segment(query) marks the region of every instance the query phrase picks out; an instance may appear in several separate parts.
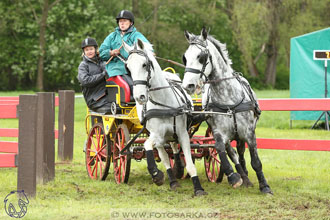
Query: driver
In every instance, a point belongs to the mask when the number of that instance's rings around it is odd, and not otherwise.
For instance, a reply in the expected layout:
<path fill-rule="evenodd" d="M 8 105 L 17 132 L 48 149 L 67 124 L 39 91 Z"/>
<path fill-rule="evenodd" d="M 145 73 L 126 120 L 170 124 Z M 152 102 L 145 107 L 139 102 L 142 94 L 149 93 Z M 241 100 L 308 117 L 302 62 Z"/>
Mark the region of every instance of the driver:
<path fill-rule="evenodd" d="M 110 78 L 111 77 L 119 75 L 127 82 L 130 87 L 131 93 L 133 90 L 133 82 L 131 76 L 127 74 L 124 63 L 118 56 L 119 56 L 127 60 L 128 54 L 122 47 L 122 40 L 126 43 L 131 46 L 139 39 L 145 42 L 149 43 L 149 41 L 139 32 L 137 30 L 134 26 L 134 16 L 132 12 L 125 10 L 121 10 L 117 16 L 116 19 L 118 25 L 115 29 L 115 31 L 109 34 L 101 45 L 100 48 L 100 56 L 102 60 L 107 61 L 113 56 L 113 58 L 106 66 L 106 70 Z"/>

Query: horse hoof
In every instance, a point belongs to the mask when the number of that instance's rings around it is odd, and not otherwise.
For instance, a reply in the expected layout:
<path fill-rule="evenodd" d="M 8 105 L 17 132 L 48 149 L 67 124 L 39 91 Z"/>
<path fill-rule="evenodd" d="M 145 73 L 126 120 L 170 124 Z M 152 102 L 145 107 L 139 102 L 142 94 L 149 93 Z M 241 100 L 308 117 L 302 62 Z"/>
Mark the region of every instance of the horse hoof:
<path fill-rule="evenodd" d="M 251 187 L 254 185 L 252 183 L 246 175 L 245 177 L 243 176 L 242 175 L 243 183 L 242 185 L 245 187 Z"/>
<path fill-rule="evenodd" d="M 235 189 L 241 186 L 243 182 L 244 181 L 240 178 L 238 182 L 232 185 L 233 188 Z"/>
<path fill-rule="evenodd" d="M 240 175 L 241 174 L 235 173 L 234 173 L 229 176 L 228 177 L 228 181 L 231 186 L 235 189 L 242 185 L 243 181 Z"/>
<path fill-rule="evenodd" d="M 269 186 L 264 186 L 266 187 L 260 188 L 260 190 L 263 194 L 272 195 L 273 195 L 273 193 Z"/>
<path fill-rule="evenodd" d="M 194 194 L 196 195 L 194 196 L 201 196 L 208 195 L 208 193 L 203 190 L 196 190 Z"/>
<path fill-rule="evenodd" d="M 159 170 L 158 170 L 157 174 L 152 178 L 153 182 L 158 186 L 159 186 L 163 185 L 165 181 L 165 177 L 163 172 Z"/>
<path fill-rule="evenodd" d="M 182 186 L 176 181 L 175 181 L 171 183 L 170 182 L 170 186 L 171 190 L 175 190 L 180 187 Z"/>

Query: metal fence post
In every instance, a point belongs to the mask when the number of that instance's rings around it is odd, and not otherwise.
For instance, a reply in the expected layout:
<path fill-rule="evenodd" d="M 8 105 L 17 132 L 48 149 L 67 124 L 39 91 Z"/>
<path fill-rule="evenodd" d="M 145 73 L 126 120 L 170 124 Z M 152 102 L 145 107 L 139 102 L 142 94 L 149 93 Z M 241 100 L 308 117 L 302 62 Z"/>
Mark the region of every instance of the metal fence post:
<path fill-rule="evenodd" d="M 36 194 L 36 126 L 36 121 L 37 113 L 36 115 L 37 101 L 37 95 L 19 95 L 19 125 L 18 148 L 18 160 L 17 183 L 17 190 L 24 190 L 27 196 L 34 197 Z"/>
<path fill-rule="evenodd" d="M 72 160 L 73 158 L 73 148 L 74 126 L 74 91 L 72 90 L 60 90 L 59 93 L 59 105 L 58 128 L 58 158 L 61 160 Z"/>
<path fill-rule="evenodd" d="M 55 175 L 55 131 L 54 133 L 55 125 L 55 94 L 48 92 L 41 92 L 37 94 L 37 127 L 36 160 L 36 176 L 38 184 L 44 184 L 54 179 Z"/>

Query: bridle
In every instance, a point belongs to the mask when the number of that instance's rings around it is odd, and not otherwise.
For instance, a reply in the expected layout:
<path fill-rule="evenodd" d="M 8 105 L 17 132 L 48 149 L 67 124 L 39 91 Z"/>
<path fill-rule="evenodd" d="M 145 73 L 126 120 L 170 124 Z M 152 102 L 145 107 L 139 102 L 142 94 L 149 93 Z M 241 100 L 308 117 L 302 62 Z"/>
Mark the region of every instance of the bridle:
<path fill-rule="evenodd" d="M 195 45 L 201 50 L 201 54 L 200 56 L 204 58 L 203 61 L 202 65 L 203 65 L 201 70 L 193 68 L 187 67 L 185 69 L 184 73 L 189 72 L 196 74 L 200 74 L 200 78 L 206 77 L 205 78 L 205 82 L 209 81 L 208 80 L 208 77 L 204 74 L 207 65 L 209 64 L 208 60 L 210 60 L 207 58 L 210 58 L 211 65 L 213 66 L 212 61 L 212 56 L 211 56 L 208 48 L 207 47 L 207 41 L 204 42 L 196 38 L 190 41 L 189 42 L 190 45 Z M 183 59 L 184 65 L 186 61 L 184 56 L 183 55 Z"/>
<path fill-rule="evenodd" d="M 128 61 L 129 56 L 135 53 L 145 58 L 147 62 L 145 67 L 147 71 L 148 75 L 146 80 L 133 80 L 133 86 L 138 85 L 144 85 L 147 87 L 147 91 L 150 92 L 170 88 L 173 92 L 179 104 L 179 101 L 177 95 L 178 95 L 174 88 L 175 88 L 179 89 L 182 93 L 184 95 L 185 95 L 182 89 L 180 90 L 177 83 L 178 82 L 168 80 L 169 85 L 167 86 L 157 87 L 151 88 L 150 80 L 151 78 L 151 70 L 155 68 L 154 67 L 152 62 L 144 51 L 134 48 L 134 49 L 130 51 L 127 59 Z M 150 102 L 156 105 L 157 105 L 172 109 L 182 109 L 183 106 L 177 108 L 164 104 L 152 99 L 153 98 L 149 97 Z M 182 103 L 186 103 L 186 101 L 185 101 L 181 98 Z M 187 96 L 186 98 L 185 96 L 185 100 L 188 100 Z M 127 71 L 129 72 L 129 71 L 126 66 Z M 187 107 L 190 108 L 190 106 Z"/>
<path fill-rule="evenodd" d="M 205 77 L 205 81 L 203 81 L 203 84 L 216 84 L 222 81 L 228 80 L 231 79 L 237 79 L 241 85 L 242 87 L 242 83 L 240 79 L 241 74 L 235 72 L 234 71 L 233 76 L 221 78 L 219 79 L 211 80 L 206 76 L 205 72 L 206 66 L 210 63 L 206 61 L 210 60 L 213 69 L 212 55 L 210 55 L 210 52 L 208 48 L 207 41 L 207 40 L 203 41 L 197 38 L 195 38 L 189 41 L 190 46 L 191 45 L 196 45 L 201 51 L 201 55 L 207 56 L 204 60 L 203 65 L 201 70 L 196 69 L 187 67 L 185 69 L 185 73 L 190 72 L 196 74 L 200 74 L 200 79 L 203 79 L 203 75 Z M 243 90 L 242 91 L 242 98 L 239 102 L 232 106 L 234 108 L 241 104 L 243 101 L 245 97 Z M 226 60 L 223 55 L 221 51 L 219 51 L 220 54 L 225 63 L 227 64 Z M 206 103 L 207 103 L 206 106 L 208 106 L 209 102 L 210 95 L 208 94 Z M 210 93 L 210 89 L 209 87 L 208 93 L 209 93 Z M 185 63 L 185 57 L 183 57 Z"/>
<path fill-rule="evenodd" d="M 208 48 L 207 41 L 206 39 L 205 42 L 205 43 L 201 40 L 197 38 L 194 39 L 190 40 L 189 43 L 191 45 L 196 45 L 201 51 L 201 55 L 199 56 L 205 56 L 205 57 L 202 64 L 203 65 L 201 70 L 200 70 L 193 68 L 186 67 L 184 73 L 188 72 L 196 74 L 200 74 L 200 78 L 203 79 L 203 76 L 205 79 L 204 84 L 213 83 L 217 83 L 226 80 L 236 78 L 238 77 L 235 74 L 232 76 L 219 79 L 215 80 L 210 80 L 209 77 L 206 76 L 205 72 L 206 66 L 210 63 L 206 61 L 208 61 L 209 59 L 213 69 L 213 66 L 212 55 L 210 55 L 210 52 Z M 223 55 L 221 51 L 219 51 L 220 54 L 225 63 L 227 64 L 226 60 Z M 184 55 L 183 57 L 183 61 L 186 66 L 186 60 Z"/>
<path fill-rule="evenodd" d="M 149 88 L 151 87 L 150 83 L 151 75 L 151 69 L 154 69 L 153 64 L 145 52 L 136 48 L 134 48 L 134 49 L 130 51 L 127 59 L 128 61 L 129 56 L 135 53 L 139 55 L 144 57 L 145 58 L 147 62 L 146 63 L 145 69 L 147 70 L 148 75 L 146 80 L 133 80 L 133 86 L 140 85 L 144 85 L 148 87 Z"/>

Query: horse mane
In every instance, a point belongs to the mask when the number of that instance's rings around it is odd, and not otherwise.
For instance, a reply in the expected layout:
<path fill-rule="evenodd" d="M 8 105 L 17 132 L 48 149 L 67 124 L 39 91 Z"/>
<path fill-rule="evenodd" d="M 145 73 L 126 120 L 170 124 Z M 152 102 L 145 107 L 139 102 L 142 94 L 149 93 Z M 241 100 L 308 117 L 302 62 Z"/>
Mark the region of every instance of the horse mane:
<path fill-rule="evenodd" d="M 153 44 L 145 42 L 143 42 L 145 47 L 145 50 L 151 52 L 155 51 L 153 49 Z"/>
<path fill-rule="evenodd" d="M 212 42 L 222 56 L 225 60 L 225 64 L 226 62 L 229 66 L 230 65 L 232 64 L 232 60 L 229 58 L 229 54 L 227 48 L 226 49 L 226 44 L 224 44 L 219 41 L 212 36 L 210 35 L 208 35 L 207 39 Z"/>

